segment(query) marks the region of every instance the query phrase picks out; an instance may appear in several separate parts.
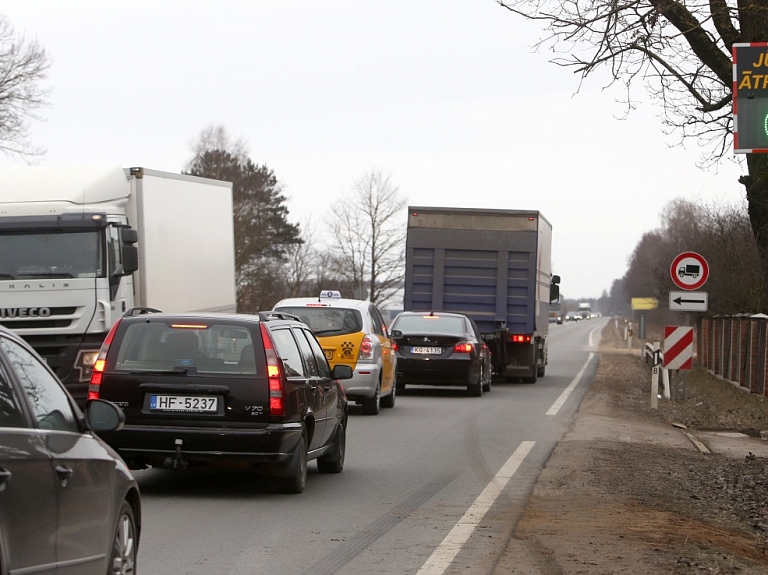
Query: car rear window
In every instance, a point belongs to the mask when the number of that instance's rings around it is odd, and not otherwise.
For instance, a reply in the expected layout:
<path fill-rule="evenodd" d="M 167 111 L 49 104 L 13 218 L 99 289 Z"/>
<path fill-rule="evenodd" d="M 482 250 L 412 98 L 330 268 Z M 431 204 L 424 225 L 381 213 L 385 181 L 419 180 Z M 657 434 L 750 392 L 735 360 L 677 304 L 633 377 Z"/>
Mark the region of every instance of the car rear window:
<path fill-rule="evenodd" d="M 257 368 L 254 350 L 254 340 L 249 328 L 223 323 L 195 323 L 185 320 L 186 324 L 154 321 L 136 322 L 127 326 L 120 342 L 114 369 L 118 371 L 140 372 L 145 371 L 172 371 L 180 368 L 193 369 L 198 373 L 226 373 L 257 374 Z"/>
<path fill-rule="evenodd" d="M 416 315 L 398 316 L 391 327 L 401 331 L 405 334 L 409 333 L 430 334 L 458 334 L 466 332 L 466 325 L 463 317 L 451 316 L 428 315 L 422 316 Z"/>
<path fill-rule="evenodd" d="M 333 307 L 326 307 L 302 306 L 300 307 L 281 307 L 276 310 L 292 314 L 296 316 L 311 329 L 314 334 L 319 337 L 345 335 L 359 332 L 363 330 L 362 314 L 356 309 Z"/>

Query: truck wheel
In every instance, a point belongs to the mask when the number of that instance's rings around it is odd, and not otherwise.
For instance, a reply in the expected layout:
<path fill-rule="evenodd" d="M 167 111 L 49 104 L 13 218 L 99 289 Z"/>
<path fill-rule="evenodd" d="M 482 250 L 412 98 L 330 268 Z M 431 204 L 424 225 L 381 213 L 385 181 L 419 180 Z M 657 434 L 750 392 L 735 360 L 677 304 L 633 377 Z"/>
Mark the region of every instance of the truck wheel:
<path fill-rule="evenodd" d="M 362 400 L 362 405 L 364 415 L 379 415 L 381 401 L 380 399 L 381 384 L 379 380 L 373 397 Z"/>

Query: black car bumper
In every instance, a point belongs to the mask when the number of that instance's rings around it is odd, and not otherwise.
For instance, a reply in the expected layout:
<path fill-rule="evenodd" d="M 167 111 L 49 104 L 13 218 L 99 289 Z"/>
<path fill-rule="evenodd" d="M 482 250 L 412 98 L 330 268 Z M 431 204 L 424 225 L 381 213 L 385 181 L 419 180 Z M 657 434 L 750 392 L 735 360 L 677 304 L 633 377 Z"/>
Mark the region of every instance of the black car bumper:
<path fill-rule="evenodd" d="M 397 378 L 400 383 L 408 383 L 420 385 L 451 386 L 464 386 L 475 383 L 479 375 L 480 367 L 479 360 L 474 360 L 467 358 L 410 358 L 399 356 L 397 362 Z"/>

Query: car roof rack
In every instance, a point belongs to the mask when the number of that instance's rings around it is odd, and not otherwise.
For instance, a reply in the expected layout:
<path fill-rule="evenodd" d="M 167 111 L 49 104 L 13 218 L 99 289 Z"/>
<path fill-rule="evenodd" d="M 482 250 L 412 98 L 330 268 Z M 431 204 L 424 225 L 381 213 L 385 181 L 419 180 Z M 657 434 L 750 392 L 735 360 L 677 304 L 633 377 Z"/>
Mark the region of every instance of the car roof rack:
<path fill-rule="evenodd" d="M 123 314 L 123 317 L 135 317 L 141 315 L 153 313 L 162 313 L 162 311 L 154 308 L 144 307 L 135 307 L 131 308 Z"/>
<path fill-rule="evenodd" d="M 302 322 L 298 316 L 288 313 L 280 311 L 261 311 L 257 313 L 260 321 L 268 321 L 277 319 L 280 320 L 290 320 Z"/>

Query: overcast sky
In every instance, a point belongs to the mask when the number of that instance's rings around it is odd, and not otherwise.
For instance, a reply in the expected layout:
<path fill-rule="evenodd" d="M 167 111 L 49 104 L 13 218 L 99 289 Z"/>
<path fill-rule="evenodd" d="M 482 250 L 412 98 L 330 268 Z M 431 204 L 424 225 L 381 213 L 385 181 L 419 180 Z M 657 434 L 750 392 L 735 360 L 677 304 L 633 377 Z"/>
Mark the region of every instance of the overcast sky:
<path fill-rule="evenodd" d="M 0 8 L 18 33 L 37 40 L 53 60 L 46 84 L 51 89 L 50 104 L 32 125 L 31 138 L 48 151 L 39 163 L 46 165 L 107 163 L 180 172 L 192 156 L 191 143 L 203 129 L 215 124 L 247 142 L 251 159 L 272 169 L 284 188 L 292 221 L 303 223 L 310 217 L 318 229 L 335 200 L 352 189 L 356 180 L 375 169 L 390 175 L 410 205 L 423 205 L 540 210 L 553 225 L 553 272 L 562 276 L 561 291 L 566 298 L 598 297 L 626 272 L 628 259 L 643 233 L 661 226 L 661 211 L 670 200 L 681 197 L 704 202 L 739 203 L 744 192 L 736 180 L 742 170 L 729 162 L 710 172 L 695 167 L 700 153 L 692 141 L 686 149 L 669 147 L 677 141 L 663 134 L 658 109 L 646 104 L 624 121 L 620 88 L 604 90 L 600 78 L 586 83 L 577 94 L 578 76 L 548 62 L 550 55 L 531 48 L 542 30 L 499 7 L 493 0 L 216 0 L 6 0 Z M 21 160 L 0 156 L 0 166 L 19 165 Z"/>

